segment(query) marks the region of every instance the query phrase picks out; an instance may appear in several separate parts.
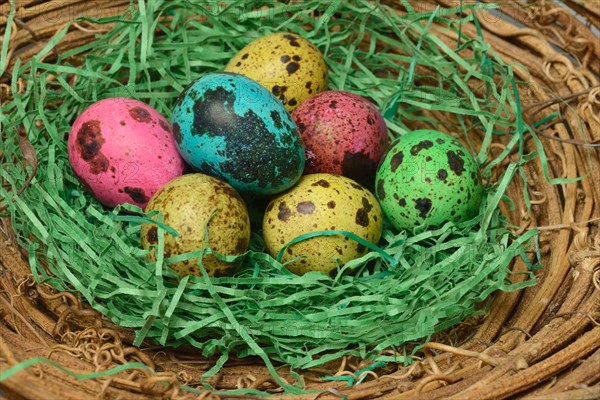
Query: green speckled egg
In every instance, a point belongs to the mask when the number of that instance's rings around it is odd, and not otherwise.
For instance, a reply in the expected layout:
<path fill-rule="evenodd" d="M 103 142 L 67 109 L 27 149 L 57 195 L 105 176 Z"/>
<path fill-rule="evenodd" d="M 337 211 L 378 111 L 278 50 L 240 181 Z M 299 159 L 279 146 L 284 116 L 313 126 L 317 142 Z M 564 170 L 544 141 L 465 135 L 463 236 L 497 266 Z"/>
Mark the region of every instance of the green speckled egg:
<path fill-rule="evenodd" d="M 371 243 L 377 243 L 382 233 L 383 214 L 375 197 L 370 191 L 351 179 L 342 176 L 330 174 L 310 174 L 302 177 L 296 186 L 272 200 L 267 207 L 263 221 L 263 235 L 267 249 L 274 258 L 284 245 L 297 237 L 311 232 L 327 230 L 339 230 L 351 232 Z M 318 236 L 300 242 L 288 247 L 283 255 L 282 261 L 286 262 L 301 257 L 285 265 L 289 270 L 298 275 L 313 271 L 328 273 L 336 269 L 337 265 L 343 265 L 349 261 L 365 254 L 368 250 L 365 246 L 343 235 Z"/>
<path fill-rule="evenodd" d="M 384 213 L 397 229 L 412 229 L 418 226 L 434 227 L 439 226 L 449 221 L 460 222 L 470 219 L 477 215 L 482 198 L 482 185 L 479 170 L 475 160 L 464 146 L 456 139 L 446 134 L 432 130 L 417 130 L 402 136 L 393 143 L 381 161 L 376 176 L 376 194 Z"/>
<path fill-rule="evenodd" d="M 240 195 L 228 184 L 218 179 L 202 174 L 187 174 L 173 180 L 161 188 L 150 200 L 146 208 L 146 212 L 157 210 L 163 214 L 165 223 L 179 233 L 178 237 L 165 233 L 164 256 L 167 258 L 188 252 L 202 249 L 205 241 L 204 227 L 207 223 L 208 235 L 208 247 L 222 255 L 238 255 L 244 253 L 248 248 L 250 237 L 250 223 L 247 209 Z M 223 276 L 232 274 L 238 265 L 218 260 L 214 255 L 205 255 L 201 261 L 209 276 Z M 141 240 L 143 248 L 148 249 L 158 243 L 158 234 L 156 224 L 143 224 L 141 228 Z M 202 275 L 195 259 L 190 259 L 170 265 L 179 275 Z M 150 260 L 155 261 L 154 250 L 149 253 Z"/>
<path fill-rule="evenodd" d="M 278 32 L 256 39 L 241 50 L 226 66 L 225 71 L 238 73 L 246 76 L 258 82 L 274 94 L 285 106 L 290 112 L 307 98 L 326 89 L 327 83 L 327 69 L 325 61 L 319 50 L 307 40 L 294 33 Z"/>

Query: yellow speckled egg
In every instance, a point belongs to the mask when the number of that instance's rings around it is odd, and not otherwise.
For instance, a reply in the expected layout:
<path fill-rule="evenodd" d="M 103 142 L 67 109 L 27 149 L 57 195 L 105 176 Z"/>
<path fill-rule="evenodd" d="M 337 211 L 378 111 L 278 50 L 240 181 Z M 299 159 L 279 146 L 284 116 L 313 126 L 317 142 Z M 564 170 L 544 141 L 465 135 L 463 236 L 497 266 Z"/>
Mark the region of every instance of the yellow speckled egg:
<path fill-rule="evenodd" d="M 327 69 L 324 58 L 320 52 L 312 43 L 296 34 L 282 32 L 278 32 L 257 39 L 246 46 L 231 60 L 224 71 L 242 74 L 260 83 L 272 92 L 285 106 L 290 112 L 307 98 L 326 89 L 327 83 Z"/>
<path fill-rule="evenodd" d="M 208 247 L 222 255 L 236 255 L 244 253 L 248 248 L 250 237 L 250 223 L 247 209 L 240 195 L 227 183 L 207 175 L 197 173 L 182 176 L 171 181 L 161 188 L 150 200 L 146 208 L 146 213 L 156 209 L 164 215 L 164 223 L 179 232 L 179 237 L 165 234 L 164 258 L 202 249 L 204 245 L 204 226 L 208 221 Z M 234 273 L 236 265 L 218 260 L 214 255 L 205 255 L 201 261 L 209 276 L 224 276 Z M 196 258 L 170 264 L 171 268 L 181 275 L 201 275 Z M 143 224 L 141 228 L 141 239 L 143 247 L 147 249 L 158 243 L 157 225 Z M 150 260 L 155 261 L 154 249 L 149 254 Z"/>
<path fill-rule="evenodd" d="M 269 203 L 263 219 L 263 234 L 266 246 L 270 254 L 275 257 L 285 244 L 301 235 L 312 232 L 326 230 L 341 230 L 353 233 L 374 244 L 378 242 L 382 233 L 382 211 L 374 195 L 368 190 L 351 179 L 342 176 L 330 174 L 310 174 L 302 177 L 298 184 Z M 341 234 L 332 236 L 319 236 L 304 240 L 289 247 L 285 250 L 282 263 L 300 256 L 305 256 L 286 265 L 289 270 L 300 275 L 311 271 L 332 272 L 336 267 L 365 254 L 367 250 L 365 246 Z"/>

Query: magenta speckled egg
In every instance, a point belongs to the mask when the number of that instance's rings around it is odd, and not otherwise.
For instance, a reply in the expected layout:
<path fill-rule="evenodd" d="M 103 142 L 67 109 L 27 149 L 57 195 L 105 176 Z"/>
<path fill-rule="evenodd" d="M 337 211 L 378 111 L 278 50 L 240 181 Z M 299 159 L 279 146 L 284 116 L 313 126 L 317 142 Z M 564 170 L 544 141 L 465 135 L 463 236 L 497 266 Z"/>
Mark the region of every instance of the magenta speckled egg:
<path fill-rule="evenodd" d="M 152 195 L 165 184 L 183 173 L 185 164 L 176 147 L 170 125 L 158 111 L 142 102 L 133 99 L 121 98 L 109 98 L 94 103 L 81 113 L 72 126 L 68 140 L 68 152 L 69 160 L 75 174 L 85 188 L 99 201 L 110 208 L 128 202 L 144 208 Z"/>
<path fill-rule="evenodd" d="M 341 175 L 351 178 L 367 186 L 372 186 L 372 182 L 378 163 L 389 143 L 386 124 L 380 112 L 366 99 L 353 93 L 332 90 L 319 93 L 306 100 L 295 109 L 292 115 L 300 131 L 305 147 L 306 161 L 304 173 L 329 173 Z"/>

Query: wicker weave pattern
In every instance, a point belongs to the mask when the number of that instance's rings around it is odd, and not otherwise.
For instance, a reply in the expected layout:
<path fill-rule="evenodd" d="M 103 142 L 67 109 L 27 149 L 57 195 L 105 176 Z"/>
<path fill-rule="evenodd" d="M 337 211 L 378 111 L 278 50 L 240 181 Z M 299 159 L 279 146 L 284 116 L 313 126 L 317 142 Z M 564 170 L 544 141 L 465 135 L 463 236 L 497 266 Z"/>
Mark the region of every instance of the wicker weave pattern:
<path fill-rule="evenodd" d="M 524 230 L 539 225 L 544 268 L 537 272 L 538 285 L 522 292 L 498 294 L 486 318 L 467 321 L 428 344 L 421 360 L 411 367 L 371 372 L 362 384 L 352 388 L 314 379 L 325 371 L 305 372 L 304 377 L 309 388 L 331 390 L 320 397 L 382 398 L 459 399 L 505 398 L 516 395 L 529 399 L 579 399 L 600 397 L 600 236 L 598 221 L 600 211 L 600 161 L 598 150 L 584 143 L 600 143 L 600 42 L 588 26 L 573 17 L 571 12 L 553 2 L 541 0 L 534 3 L 508 2 L 501 10 L 526 27 L 520 28 L 498 17 L 497 12 L 478 15 L 487 41 L 507 63 L 518 62 L 528 67 L 529 73 L 517 69 L 518 78 L 531 84 L 522 94 L 526 118 L 533 119 L 560 110 L 565 119 L 538 128 L 546 147 L 553 176 L 568 178 L 589 175 L 580 182 L 553 187 L 544 180 L 540 164 L 530 164 L 527 171 L 535 218 L 526 219 L 525 204 L 517 204 L 515 211 L 504 210 Z M 0 222 L 0 371 L 33 356 L 45 356 L 76 372 L 91 372 L 130 361 L 142 361 L 157 372 L 151 373 L 141 370 L 89 381 L 78 381 L 50 366 L 36 366 L 0 383 L 0 390 L 15 398 L 178 398 L 197 397 L 178 390 L 178 383 L 198 384 L 202 375 L 215 361 L 159 348 L 131 348 L 132 333 L 109 324 L 71 294 L 58 294 L 47 286 L 34 284 L 23 249 L 17 248 L 8 218 Z M 96 17 L 126 13 L 129 1 L 88 1 L 17 1 L 17 13 L 9 44 L 10 63 L 19 58 L 26 60 L 35 55 L 54 34 L 77 15 Z M 255 359 L 232 361 L 210 384 L 223 389 L 246 387 L 273 389 L 271 378 Z M 89 42 L 99 30 L 111 27 L 76 23 L 54 51 L 58 52 Z M 600 2 L 571 0 L 565 2 L 596 28 L 600 28 Z M 359 360 L 343 359 L 331 365 L 326 374 L 352 374 L 363 367 Z M 0 76 L 0 100 L 11 98 L 10 76 Z M 0 36 L 4 31 L 10 5 L 0 0 Z M 457 0 L 418 3 L 424 8 L 457 6 Z M 522 198 L 521 187 L 512 185 L 509 195 L 515 199 Z M 467 338 L 458 348 L 449 345 L 455 337 Z M 570 109 L 555 100 L 557 93 L 571 105 Z M 465 25 L 465 33 L 475 36 L 475 27 Z M 522 272 L 526 267 L 518 261 L 512 269 Z M 200 398 L 218 398 L 218 394 L 206 392 Z M 448 44 L 456 41 L 456 37 L 442 37 Z M 48 62 L 56 55 L 50 52 L 46 57 Z"/>

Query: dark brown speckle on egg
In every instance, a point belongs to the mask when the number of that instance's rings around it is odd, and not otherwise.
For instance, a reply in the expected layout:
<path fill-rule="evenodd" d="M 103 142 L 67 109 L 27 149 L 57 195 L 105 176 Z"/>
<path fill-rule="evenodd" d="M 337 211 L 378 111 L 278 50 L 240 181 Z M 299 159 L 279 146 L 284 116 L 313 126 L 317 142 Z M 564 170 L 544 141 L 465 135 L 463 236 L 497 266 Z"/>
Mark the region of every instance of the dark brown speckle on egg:
<path fill-rule="evenodd" d="M 402 164 L 404 156 L 403 152 L 399 151 L 393 155 L 390 161 L 391 171 L 394 172 L 396 171 L 398 167 Z"/>
<path fill-rule="evenodd" d="M 291 63 L 287 64 L 286 69 L 289 75 L 291 75 L 295 73 L 300 67 L 300 65 L 298 63 L 294 62 L 289 62 Z"/>
<path fill-rule="evenodd" d="M 377 185 L 377 193 L 380 200 L 381 200 L 385 199 L 386 195 L 385 189 L 384 186 L 384 181 L 383 179 L 379 179 Z"/>
<path fill-rule="evenodd" d="M 414 156 L 418 155 L 420 151 L 433 147 L 433 143 L 431 141 L 427 140 L 423 140 L 417 144 L 412 147 L 410 151 L 411 155 Z"/>
<path fill-rule="evenodd" d="M 138 122 L 145 123 L 150 123 L 152 120 L 150 114 L 147 110 L 140 106 L 129 109 L 129 113 L 131 117 L 132 118 Z"/>
<path fill-rule="evenodd" d="M 312 184 L 312 186 L 320 186 L 324 188 L 326 188 L 330 187 L 330 185 L 328 181 L 323 179 L 320 180 Z"/>
<path fill-rule="evenodd" d="M 447 152 L 448 164 L 450 168 L 456 175 L 460 176 L 462 173 L 464 169 L 464 161 L 462 157 L 455 152 L 453 151 L 449 151 Z"/>
<path fill-rule="evenodd" d="M 296 207 L 298 213 L 305 215 L 310 214 L 312 214 L 315 210 L 315 204 L 311 201 L 302 201 L 304 202 L 299 202 Z"/>
<path fill-rule="evenodd" d="M 180 130 L 180 127 L 178 123 L 174 123 L 173 126 L 173 136 L 175 140 L 178 144 L 181 144 L 182 138 Z"/>
<path fill-rule="evenodd" d="M 166 132 L 171 133 L 171 128 L 167 122 L 161 119 L 159 119 L 159 126 Z"/>
<path fill-rule="evenodd" d="M 428 198 L 419 198 L 415 199 L 415 207 L 419 212 L 419 216 L 424 219 L 428 216 L 427 215 L 431 209 L 432 205 L 432 201 Z"/>
<path fill-rule="evenodd" d="M 278 215 L 278 219 L 285 222 L 289 219 L 292 214 L 291 210 L 290 210 L 285 202 L 281 202 L 278 207 L 279 211 Z"/>
<path fill-rule="evenodd" d="M 104 137 L 102 135 L 99 120 L 90 120 L 90 121 L 83 123 L 77 134 L 76 143 L 76 149 L 80 154 L 82 159 L 89 164 L 89 172 L 93 174 L 98 174 L 109 171 L 109 160 L 102 154 L 101 149 L 105 141 Z"/>
<path fill-rule="evenodd" d="M 359 208 L 361 209 L 358 209 L 355 216 L 355 223 L 361 226 L 366 227 L 369 225 L 369 220 L 368 211 L 363 208 Z"/>
<path fill-rule="evenodd" d="M 158 243 L 158 239 L 157 228 L 156 226 L 152 226 L 148 231 L 147 235 L 147 239 L 149 243 L 154 244 Z"/>

